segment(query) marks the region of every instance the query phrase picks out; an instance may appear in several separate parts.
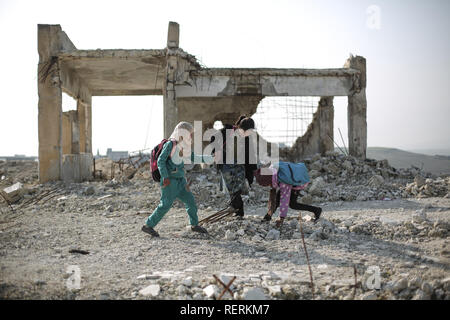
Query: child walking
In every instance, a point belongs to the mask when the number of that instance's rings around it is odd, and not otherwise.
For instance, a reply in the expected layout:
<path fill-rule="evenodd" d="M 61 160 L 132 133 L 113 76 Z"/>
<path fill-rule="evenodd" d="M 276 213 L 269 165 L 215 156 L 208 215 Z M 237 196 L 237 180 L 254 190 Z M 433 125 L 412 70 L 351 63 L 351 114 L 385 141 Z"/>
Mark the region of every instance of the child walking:
<path fill-rule="evenodd" d="M 265 169 L 271 171 L 271 174 L 261 174 L 261 168 L 254 172 L 257 183 L 263 186 L 271 186 L 271 187 L 268 205 L 268 211 L 262 220 L 263 222 L 270 221 L 277 208 L 280 207 L 280 215 L 276 222 L 276 227 L 280 227 L 284 221 L 288 211 L 288 207 L 295 210 L 305 210 L 314 213 L 314 222 L 316 222 L 320 217 L 322 211 L 321 207 L 317 207 L 296 202 L 300 191 L 300 190 L 305 188 L 309 183 L 309 182 L 294 186 L 292 184 L 281 181 L 278 175 L 278 170 L 272 166 Z M 285 164 L 289 167 L 289 163 L 282 163 Z"/>
<path fill-rule="evenodd" d="M 145 224 L 142 228 L 142 231 L 147 233 L 154 237 L 159 237 L 158 232 L 154 228 L 170 209 L 173 203 L 176 198 L 180 199 L 184 204 L 189 217 L 189 222 L 191 226 L 191 230 L 200 233 L 207 233 L 206 229 L 198 225 L 197 208 L 193 194 L 188 189 L 184 168 L 184 160 L 190 157 L 191 161 L 196 163 L 201 162 L 213 163 L 213 157 L 209 155 L 196 155 L 192 152 L 188 155 L 185 154 L 192 142 L 193 126 L 187 122 L 180 122 L 176 127 L 169 140 L 164 145 L 160 155 L 157 160 L 157 164 L 161 177 L 160 185 L 161 187 L 161 197 L 159 205 L 147 219 Z"/>

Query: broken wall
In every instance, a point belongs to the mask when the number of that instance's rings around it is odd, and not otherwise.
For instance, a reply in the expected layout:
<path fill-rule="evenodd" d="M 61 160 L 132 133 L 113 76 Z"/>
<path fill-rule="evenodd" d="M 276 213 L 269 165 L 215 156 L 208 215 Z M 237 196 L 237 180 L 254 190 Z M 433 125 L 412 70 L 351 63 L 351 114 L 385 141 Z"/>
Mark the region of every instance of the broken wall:
<path fill-rule="evenodd" d="M 280 158 L 292 161 L 298 161 L 305 157 L 319 153 L 323 155 L 328 151 L 334 150 L 333 140 L 334 120 L 334 114 L 333 97 L 322 97 L 319 102 L 319 106 L 313 116 L 313 119 L 304 135 L 298 138 L 297 139 L 292 147 L 280 149 Z"/>

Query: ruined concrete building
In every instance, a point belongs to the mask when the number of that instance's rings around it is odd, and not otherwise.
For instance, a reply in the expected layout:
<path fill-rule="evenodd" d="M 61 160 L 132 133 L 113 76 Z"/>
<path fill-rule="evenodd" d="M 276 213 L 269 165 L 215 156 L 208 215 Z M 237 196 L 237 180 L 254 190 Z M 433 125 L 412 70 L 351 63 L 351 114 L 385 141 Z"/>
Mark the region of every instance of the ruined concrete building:
<path fill-rule="evenodd" d="M 348 96 L 348 138 L 350 155 L 365 158 L 367 133 L 366 116 L 366 61 L 362 56 L 350 57 L 343 68 L 331 69 L 216 68 L 203 68 L 194 57 L 179 48 L 179 24 L 170 21 L 168 29 L 167 45 L 165 49 L 113 50 L 78 50 L 59 25 L 38 25 L 38 48 L 39 58 L 38 73 L 39 178 L 41 183 L 54 180 L 79 181 L 92 177 L 92 96 L 125 95 L 162 95 L 164 103 L 164 137 L 168 136 L 179 121 L 203 120 L 203 129 L 212 128 L 215 121 L 232 124 L 241 113 L 254 114 L 260 101 L 267 96 L 312 96 L 321 97 L 317 111 L 305 135 L 298 139 L 291 150 L 300 155 L 304 155 L 333 150 L 333 102 L 333 96 Z M 77 110 L 62 112 L 62 91 L 77 100 Z"/>

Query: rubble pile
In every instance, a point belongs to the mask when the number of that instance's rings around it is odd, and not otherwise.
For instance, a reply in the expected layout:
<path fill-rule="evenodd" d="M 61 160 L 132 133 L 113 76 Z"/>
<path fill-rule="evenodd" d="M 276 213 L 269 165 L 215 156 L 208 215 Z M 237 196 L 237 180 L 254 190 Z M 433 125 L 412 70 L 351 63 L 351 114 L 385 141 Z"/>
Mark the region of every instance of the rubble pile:
<path fill-rule="evenodd" d="M 301 201 L 314 203 L 323 208 L 321 219 L 313 224 L 311 213 L 290 210 L 281 228 L 276 227 L 277 211 L 270 222 L 261 222 L 267 210 L 269 190 L 254 183 L 244 192 L 245 214 L 243 219 L 231 215 L 213 223 L 204 224 L 209 234 L 201 234 L 191 231 L 184 204 L 177 200 L 157 228 L 161 238 L 152 238 L 141 231 L 142 225 L 159 203 L 160 186 L 151 179 L 148 164 L 131 173 L 124 170 L 115 172 L 113 178 L 76 183 L 54 182 L 28 185 L 9 173 L 19 165 L 1 167 L 1 173 L 9 179 L 0 189 L 16 199 L 11 205 L 13 211 L 0 200 L 0 253 L 3 276 L 0 286 L 0 298 L 127 299 L 218 299 L 224 289 L 213 274 L 226 284 L 236 275 L 231 294 L 225 293 L 220 299 L 312 299 L 309 272 L 302 240 L 304 236 L 315 283 L 315 299 L 450 299 L 448 271 L 450 223 L 448 217 L 450 206 L 448 195 L 449 178 L 431 176 L 415 168 L 395 170 L 385 161 L 361 160 L 331 152 L 323 157 L 318 155 L 304 160 L 309 170 L 312 182 L 302 193 Z M 228 205 L 229 196 L 226 190 L 220 190 L 221 177 L 214 167 L 195 166 L 186 176 L 196 199 L 200 221 Z M 64 285 L 67 264 L 82 266 L 82 288 L 72 293 Z M 367 269 L 373 266 L 380 266 L 380 288 L 367 288 Z M 360 286 L 354 291 L 354 265 L 357 269 Z M 20 282 L 17 277 L 29 274 L 30 282 Z M 85 255 L 74 253 L 73 248 L 89 252 Z M 15 172 L 20 177 L 22 170 Z"/>
<path fill-rule="evenodd" d="M 390 166 L 387 160 L 378 160 L 367 159 L 363 160 L 335 152 L 329 152 L 324 156 L 317 154 L 312 157 L 302 160 L 308 168 L 312 182 L 303 193 L 303 202 L 308 203 L 330 201 L 348 201 L 387 200 L 417 196 L 426 197 L 445 196 L 448 192 L 450 184 L 449 178 L 434 177 L 430 174 L 423 172 L 419 168 L 396 169 Z"/>
<path fill-rule="evenodd" d="M 9 187 L 14 184 L 18 182 L 25 184 L 36 184 L 38 181 L 38 162 L 36 161 L 23 160 L 9 161 L 4 161 L 0 160 L 0 188 L 4 188 Z"/>
<path fill-rule="evenodd" d="M 422 209 L 417 211 L 411 220 L 407 220 L 400 222 L 385 221 L 379 218 L 374 220 L 360 222 L 353 220 L 347 220 L 341 223 L 340 225 L 347 228 L 349 232 L 352 232 L 358 234 L 372 236 L 379 239 L 388 239 L 402 241 L 407 241 L 411 239 L 423 240 L 425 238 L 439 238 L 446 239 L 450 233 L 450 224 L 443 220 L 439 220 L 433 221 L 428 218 L 425 209 Z"/>
<path fill-rule="evenodd" d="M 445 197 L 449 198 L 450 196 L 449 189 L 450 191 L 450 177 L 444 178 L 439 177 L 435 179 L 428 178 L 426 179 L 419 175 L 415 177 L 413 182 L 407 184 L 403 190 L 403 197 L 415 197 L 419 198 L 436 197 Z"/>

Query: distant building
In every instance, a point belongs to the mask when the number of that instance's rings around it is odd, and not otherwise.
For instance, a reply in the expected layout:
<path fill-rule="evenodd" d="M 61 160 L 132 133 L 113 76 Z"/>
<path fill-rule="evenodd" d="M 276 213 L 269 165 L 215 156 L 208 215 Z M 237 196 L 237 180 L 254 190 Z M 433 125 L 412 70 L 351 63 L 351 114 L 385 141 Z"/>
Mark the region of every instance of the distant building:
<path fill-rule="evenodd" d="M 129 157 L 128 152 L 129 151 L 112 151 L 112 149 L 108 147 L 106 156 L 113 161 L 117 161 L 121 159 L 127 158 Z"/>
<path fill-rule="evenodd" d="M 16 154 L 13 156 L 0 156 L 0 160 L 5 161 L 21 161 L 26 160 L 28 161 L 33 160 L 37 161 L 38 157 L 34 156 L 29 156 L 29 157 L 25 155 L 20 154 Z"/>

